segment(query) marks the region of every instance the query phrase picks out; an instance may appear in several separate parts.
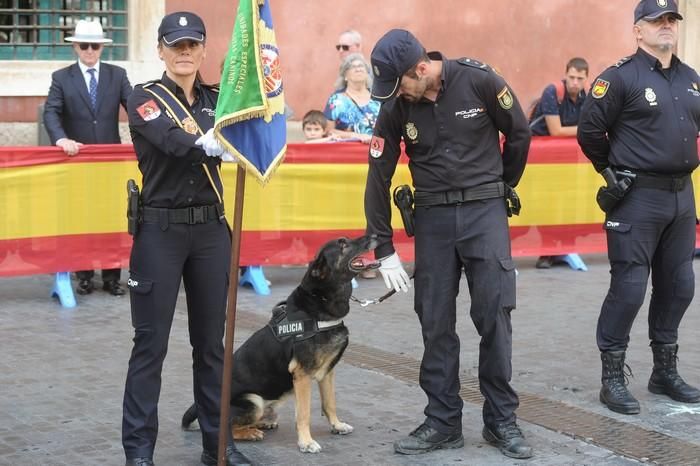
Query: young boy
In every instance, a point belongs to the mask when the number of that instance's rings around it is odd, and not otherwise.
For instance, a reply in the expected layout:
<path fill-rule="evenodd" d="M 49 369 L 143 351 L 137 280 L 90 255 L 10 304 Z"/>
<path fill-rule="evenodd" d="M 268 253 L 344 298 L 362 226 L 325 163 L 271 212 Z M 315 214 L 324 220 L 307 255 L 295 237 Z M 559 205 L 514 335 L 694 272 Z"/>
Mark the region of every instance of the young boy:
<path fill-rule="evenodd" d="M 304 115 L 302 122 L 302 127 L 307 143 L 331 142 L 334 139 L 326 136 L 326 131 L 327 119 L 323 112 L 316 110 L 311 110 Z"/>

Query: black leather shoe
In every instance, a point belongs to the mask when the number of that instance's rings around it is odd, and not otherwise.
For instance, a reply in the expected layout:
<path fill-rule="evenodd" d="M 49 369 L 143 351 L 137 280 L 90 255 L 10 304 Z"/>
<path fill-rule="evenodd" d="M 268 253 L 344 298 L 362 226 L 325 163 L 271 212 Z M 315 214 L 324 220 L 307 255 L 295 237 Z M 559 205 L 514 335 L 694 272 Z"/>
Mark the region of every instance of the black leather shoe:
<path fill-rule="evenodd" d="M 252 465 L 252 462 L 241 452 L 234 446 L 228 446 L 225 451 L 226 466 L 241 466 Z M 204 450 L 201 455 L 201 461 L 204 465 L 211 466 L 216 466 L 217 464 L 218 451 L 211 452 L 206 450 Z"/>
<path fill-rule="evenodd" d="M 525 439 L 522 433 L 515 422 L 507 424 L 500 424 L 491 427 L 484 426 L 482 433 L 483 438 L 492 445 L 497 446 L 504 455 L 512 458 L 521 459 L 531 458 L 533 455 L 532 449 Z"/>
<path fill-rule="evenodd" d="M 125 466 L 154 466 L 153 460 L 149 458 L 145 457 L 136 457 L 138 458 L 128 459 L 126 461 Z"/>
<path fill-rule="evenodd" d="M 461 448 L 464 444 L 464 439 L 461 432 L 457 432 L 450 434 L 444 434 L 431 427 L 426 424 L 422 424 L 416 429 L 410 433 L 408 437 L 399 440 L 394 443 L 394 448 L 397 453 L 410 455 L 424 453 L 439 449 L 444 449 Z"/>
<path fill-rule="evenodd" d="M 94 288 L 94 284 L 91 279 L 86 280 L 80 279 L 76 291 L 79 295 L 87 295 L 92 293 L 95 287 Z"/>
<path fill-rule="evenodd" d="M 125 294 L 125 291 L 117 280 L 113 280 L 108 281 L 104 282 L 103 286 L 103 290 L 108 292 L 114 296 L 121 296 Z"/>

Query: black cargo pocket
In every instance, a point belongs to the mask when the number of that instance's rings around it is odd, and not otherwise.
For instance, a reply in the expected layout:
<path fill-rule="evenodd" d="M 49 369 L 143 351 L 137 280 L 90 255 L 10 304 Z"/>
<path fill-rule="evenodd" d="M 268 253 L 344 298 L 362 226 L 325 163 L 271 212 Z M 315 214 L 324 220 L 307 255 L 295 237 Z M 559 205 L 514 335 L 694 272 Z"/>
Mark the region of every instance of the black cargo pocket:
<path fill-rule="evenodd" d="M 509 259 L 499 259 L 501 270 L 501 308 L 508 311 L 516 308 L 516 284 L 515 265 L 512 259 L 508 258 Z"/>
<path fill-rule="evenodd" d="M 621 233 L 627 233 L 631 230 L 632 226 L 631 224 L 621 222 L 613 220 L 606 220 L 603 226 L 604 230 L 613 231 Z"/>
<path fill-rule="evenodd" d="M 130 292 L 145 295 L 149 294 L 151 292 L 153 285 L 153 280 L 142 279 L 136 276 L 131 275 L 127 281 L 127 285 L 130 291 Z"/>

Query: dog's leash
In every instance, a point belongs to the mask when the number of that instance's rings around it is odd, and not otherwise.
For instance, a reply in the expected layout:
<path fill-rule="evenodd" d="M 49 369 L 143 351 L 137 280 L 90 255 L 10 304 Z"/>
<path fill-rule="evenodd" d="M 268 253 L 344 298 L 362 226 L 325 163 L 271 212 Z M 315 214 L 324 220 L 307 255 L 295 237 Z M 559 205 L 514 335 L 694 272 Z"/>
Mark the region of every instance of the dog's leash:
<path fill-rule="evenodd" d="M 351 295 L 350 300 L 357 303 L 362 307 L 367 307 L 367 306 L 380 303 L 387 299 L 396 293 L 396 289 L 391 289 L 390 291 L 378 298 L 374 299 L 367 299 L 361 300 Z M 414 279 L 415 273 L 409 277 L 410 281 Z"/>

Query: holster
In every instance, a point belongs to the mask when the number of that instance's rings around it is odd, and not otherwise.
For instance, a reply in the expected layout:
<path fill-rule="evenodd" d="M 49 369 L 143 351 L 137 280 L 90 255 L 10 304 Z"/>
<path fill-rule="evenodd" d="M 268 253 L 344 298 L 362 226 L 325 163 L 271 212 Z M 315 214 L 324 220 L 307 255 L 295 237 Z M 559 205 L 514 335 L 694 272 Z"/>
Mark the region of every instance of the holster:
<path fill-rule="evenodd" d="M 506 184 L 505 185 L 505 197 L 506 207 L 508 218 L 514 215 L 518 216 L 520 212 L 521 208 L 521 202 L 516 192 L 513 188 Z"/>
<path fill-rule="evenodd" d="M 138 232 L 139 225 L 140 201 L 140 195 L 138 186 L 132 178 L 127 181 L 127 210 L 128 232 L 131 236 L 135 236 Z"/>
<path fill-rule="evenodd" d="M 599 206 L 606 214 L 612 212 L 616 207 L 620 203 L 631 187 L 634 179 L 630 176 L 622 176 L 619 180 L 615 175 L 611 168 L 608 167 L 601 173 L 608 185 L 600 187 L 596 195 L 596 200 Z"/>
<path fill-rule="evenodd" d="M 393 199 L 395 204 L 399 210 L 404 226 L 405 231 L 407 236 L 410 237 L 414 236 L 414 199 L 412 189 L 407 185 L 402 185 L 395 188 L 393 194 Z"/>

